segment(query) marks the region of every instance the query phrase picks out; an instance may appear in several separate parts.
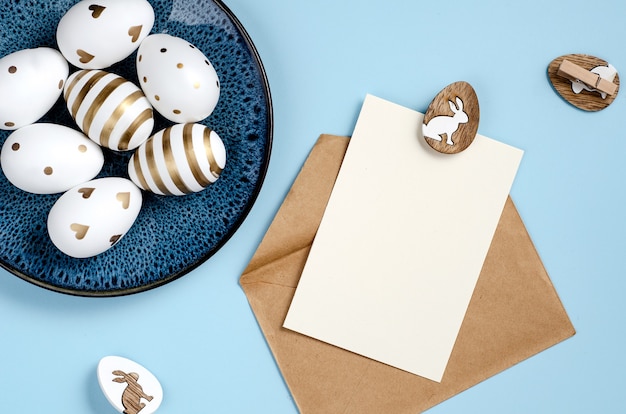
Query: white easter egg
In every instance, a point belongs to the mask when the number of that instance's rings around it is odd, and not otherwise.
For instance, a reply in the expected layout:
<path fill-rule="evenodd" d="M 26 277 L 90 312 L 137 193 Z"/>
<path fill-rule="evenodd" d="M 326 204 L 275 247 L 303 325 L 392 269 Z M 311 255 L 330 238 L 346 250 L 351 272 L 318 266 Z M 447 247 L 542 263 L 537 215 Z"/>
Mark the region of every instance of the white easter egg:
<path fill-rule="evenodd" d="M 64 253 L 74 258 L 83 258 L 97 255 L 107 250 L 117 243 L 128 231 L 132 226 L 140 211 L 142 203 L 142 195 L 140 190 L 129 180 L 119 177 L 107 177 L 95 179 L 78 185 L 62 194 L 52 207 L 48 215 L 47 226 L 49 236 L 56 247 Z"/>
<path fill-rule="evenodd" d="M 120 413 L 131 413 L 152 414 L 157 410 L 163 400 L 163 390 L 157 378 L 148 370 L 136 362 L 119 356 L 106 356 L 99 361 L 97 368 L 97 378 L 101 389 L 110 404 Z"/>
<path fill-rule="evenodd" d="M 147 37 L 140 46 L 137 55 L 137 72 L 140 85 L 150 102 L 159 113 L 169 120 L 176 123 L 186 123 L 202 121 L 212 113 L 218 102 L 220 93 L 220 83 L 216 72 L 213 66 L 205 55 L 193 45 L 183 39 L 166 34 L 154 34 Z"/>
<path fill-rule="evenodd" d="M 134 84 L 118 75 L 100 70 L 81 70 L 69 75 L 64 92 L 64 96 L 70 114 L 78 126 L 87 136 L 100 145 L 118 151 L 123 151 L 135 149 L 149 137 L 152 132 L 154 124 L 152 107 L 140 89 Z"/>
<path fill-rule="evenodd" d="M 58 23 L 56 36 L 58 45 L 61 52 L 69 62 L 79 68 L 88 69 L 102 69 L 120 61 L 131 55 L 150 32 L 154 23 L 155 16 L 154 11 L 149 2 L 145 0 L 99 0 L 95 2 L 91 0 L 82 0 L 70 8 Z"/>
<path fill-rule="evenodd" d="M 51 48 L 41 47 L 32 49 L 24 49 L 5 56 L 0 59 L 0 90 L 2 94 L 0 101 L 0 129 L 9 130 L 14 130 L 37 121 L 50 110 L 61 94 L 69 71 L 68 63 L 59 52 Z"/>
<path fill-rule="evenodd" d="M 226 149 L 221 139 L 216 132 L 202 124 L 175 124 L 156 133 L 137 149 L 129 161 L 128 172 L 131 179 L 139 188 L 161 195 L 183 195 L 200 191 L 217 180 L 225 166 L 226 160 Z"/>
<path fill-rule="evenodd" d="M 0 164 L 5 175 L 12 184 L 25 191 L 38 194 L 51 194 L 65 191 L 83 182 L 91 180 L 100 172 L 104 162 L 103 154 L 100 147 L 78 131 L 64 126 L 47 123 L 38 123 L 23 127 L 11 133 L 4 143 L 0 155 Z"/>

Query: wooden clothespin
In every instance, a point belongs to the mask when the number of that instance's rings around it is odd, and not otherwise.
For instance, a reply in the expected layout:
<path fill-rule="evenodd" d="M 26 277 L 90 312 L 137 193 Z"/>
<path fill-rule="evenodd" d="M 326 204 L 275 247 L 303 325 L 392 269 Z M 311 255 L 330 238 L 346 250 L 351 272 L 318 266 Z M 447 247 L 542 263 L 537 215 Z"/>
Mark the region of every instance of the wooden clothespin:
<path fill-rule="evenodd" d="M 609 95 L 613 95 L 616 93 L 618 86 L 611 81 L 603 78 L 599 75 L 583 68 L 568 60 L 564 59 L 558 69 L 557 75 L 575 82 L 581 82 L 588 86 L 588 87 Z"/>

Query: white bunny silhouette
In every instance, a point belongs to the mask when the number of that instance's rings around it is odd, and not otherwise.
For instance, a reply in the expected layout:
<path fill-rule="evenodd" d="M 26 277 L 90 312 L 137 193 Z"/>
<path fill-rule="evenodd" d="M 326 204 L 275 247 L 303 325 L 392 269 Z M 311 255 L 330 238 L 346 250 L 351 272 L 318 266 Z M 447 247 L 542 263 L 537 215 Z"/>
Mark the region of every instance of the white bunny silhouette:
<path fill-rule="evenodd" d="M 447 137 L 446 143 L 453 146 L 452 136 L 458 129 L 460 124 L 467 123 L 469 119 L 467 113 L 463 111 L 463 101 L 458 97 L 456 97 L 456 105 L 451 101 L 449 101 L 450 108 L 454 114 L 453 116 L 445 116 L 445 115 L 433 117 L 428 123 L 424 123 L 422 131 L 424 136 L 441 142 L 444 133 Z"/>

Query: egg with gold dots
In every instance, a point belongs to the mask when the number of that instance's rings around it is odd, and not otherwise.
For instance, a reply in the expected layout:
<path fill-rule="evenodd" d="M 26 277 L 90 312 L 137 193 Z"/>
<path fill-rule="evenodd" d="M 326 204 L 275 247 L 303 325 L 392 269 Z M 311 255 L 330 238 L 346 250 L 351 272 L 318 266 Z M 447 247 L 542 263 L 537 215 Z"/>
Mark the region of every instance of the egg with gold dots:
<path fill-rule="evenodd" d="M 218 102 L 220 94 L 220 83 L 216 70 L 204 53 L 192 44 L 181 38 L 162 33 L 150 35 L 141 43 L 137 53 L 136 64 L 139 83 L 147 98 L 154 108 L 158 112 L 165 118 L 175 123 L 189 123 L 198 122 L 208 117 L 214 110 Z"/>
<path fill-rule="evenodd" d="M 61 94 L 69 72 L 69 65 L 58 50 L 46 47 L 41 47 L 30 49 L 23 49 L 0 58 L 0 89 L 2 96 L 0 103 L 0 129 L 7 130 L 14 130 L 36 122 L 50 110 Z"/>

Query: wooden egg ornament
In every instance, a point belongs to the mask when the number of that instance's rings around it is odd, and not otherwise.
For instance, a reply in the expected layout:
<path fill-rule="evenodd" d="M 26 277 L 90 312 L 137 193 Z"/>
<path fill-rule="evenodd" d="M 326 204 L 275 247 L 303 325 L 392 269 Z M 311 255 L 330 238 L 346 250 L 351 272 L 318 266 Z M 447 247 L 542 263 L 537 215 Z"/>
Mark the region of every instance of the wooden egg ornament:
<path fill-rule="evenodd" d="M 441 153 L 450 154 L 458 153 L 464 150 L 473 142 L 477 133 L 480 113 L 477 95 L 471 85 L 467 82 L 459 81 L 447 86 L 437 94 L 430 104 L 424 116 L 422 127 L 422 133 L 423 137 L 430 147 Z"/>
<path fill-rule="evenodd" d="M 125 151 L 135 149 L 149 137 L 154 127 L 153 109 L 141 90 L 131 82 L 115 74 L 100 70 L 85 70 L 75 72 L 69 76 L 65 86 L 64 97 L 70 114 L 84 134 L 100 145 L 116 151 Z"/>
<path fill-rule="evenodd" d="M 106 356 L 99 361 L 97 368 L 97 377 L 101 390 L 109 402 L 118 412 L 126 414 L 152 414 L 158 409 L 163 399 L 163 390 L 157 378 L 149 371 L 139 364 L 129 359 L 118 356 Z"/>
<path fill-rule="evenodd" d="M 156 133 L 137 149 L 129 161 L 128 172 L 130 178 L 139 188 L 161 195 L 183 195 L 201 191 L 218 179 L 226 163 L 226 149 L 221 139 L 217 133 L 204 125 L 187 123 L 175 125 L 164 129 Z"/>
<path fill-rule="evenodd" d="M 556 58 L 549 64 L 547 72 L 550 82 L 559 95 L 568 102 L 578 108 L 587 111 L 599 111 L 609 106 L 616 98 L 619 88 L 619 77 L 616 69 L 609 63 L 602 59 L 587 54 L 568 54 Z"/>

